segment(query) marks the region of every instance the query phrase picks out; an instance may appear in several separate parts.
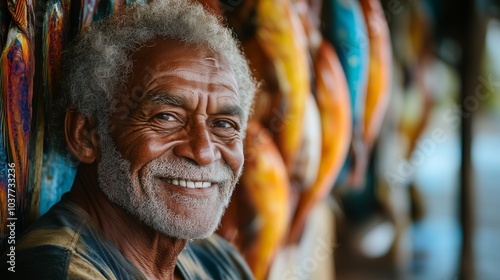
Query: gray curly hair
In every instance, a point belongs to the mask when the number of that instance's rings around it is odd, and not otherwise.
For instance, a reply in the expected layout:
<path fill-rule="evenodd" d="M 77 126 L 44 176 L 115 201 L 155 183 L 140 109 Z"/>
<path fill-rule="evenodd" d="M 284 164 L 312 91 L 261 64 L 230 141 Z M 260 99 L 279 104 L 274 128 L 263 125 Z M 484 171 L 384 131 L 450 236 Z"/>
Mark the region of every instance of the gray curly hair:
<path fill-rule="evenodd" d="M 154 38 L 166 38 L 177 39 L 188 44 L 203 45 L 220 54 L 231 63 L 235 76 L 239 92 L 240 103 L 244 111 L 243 128 L 244 134 L 256 87 L 256 82 L 252 77 L 247 62 L 230 30 L 222 25 L 219 19 L 205 11 L 201 4 L 183 0 L 159 0 L 146 4 L 133 4 L 127 7 L 117 15 L 93 24 L 80 34 L 79 38 L 63 53 L 63 80 L 61 85 L 62 95 L 56 111 L 56 125 L 55 130 L 56 142 L 64 139 L 63 132 L 64 114 L 67 109 L 71 108 L 94 120 L 97 124 L 99 133 L 105 133 L 108 129 L 109 118 L 118 101 L 118 93 L 123 92 L 126 80 L 132 72 L 132 62 L 129 56 Z"/>

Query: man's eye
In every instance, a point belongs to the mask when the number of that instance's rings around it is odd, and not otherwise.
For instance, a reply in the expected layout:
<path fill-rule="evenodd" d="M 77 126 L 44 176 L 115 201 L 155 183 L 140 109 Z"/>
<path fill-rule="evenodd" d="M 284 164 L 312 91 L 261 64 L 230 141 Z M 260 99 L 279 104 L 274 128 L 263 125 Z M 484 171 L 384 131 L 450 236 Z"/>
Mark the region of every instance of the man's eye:
<path fill-rule="evenodd" d="M 236 130 L 236 125 L 233 123 L 229 121 L 223 120 L 218 120 L 213 123 L 213 126 L 219 128 L 235 128 Z"/>
<path fill-rule="evenodd" d="M 175 119 L 173 115 L 166 113 L 161 113 L 156 115 L 155 114 L 155 118 L 156 118 L 168 121 L 174 121 Z"/>

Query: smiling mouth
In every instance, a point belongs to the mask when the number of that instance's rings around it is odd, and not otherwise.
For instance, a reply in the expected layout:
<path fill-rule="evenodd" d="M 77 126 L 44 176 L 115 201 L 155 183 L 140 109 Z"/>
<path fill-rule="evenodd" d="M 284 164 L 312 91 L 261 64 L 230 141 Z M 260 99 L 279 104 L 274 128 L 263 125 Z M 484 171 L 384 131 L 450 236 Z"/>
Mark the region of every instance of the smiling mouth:
<path fill-rule="evenodd" d="M 170 184 L 177 186 L 188 188 L 197 189 L 201 189 L 208 188 L 212 186 L 212 182 L 200 181 L 194 181 L 182 179 L 177 179 L 159 178 L 163 181 Z"/>

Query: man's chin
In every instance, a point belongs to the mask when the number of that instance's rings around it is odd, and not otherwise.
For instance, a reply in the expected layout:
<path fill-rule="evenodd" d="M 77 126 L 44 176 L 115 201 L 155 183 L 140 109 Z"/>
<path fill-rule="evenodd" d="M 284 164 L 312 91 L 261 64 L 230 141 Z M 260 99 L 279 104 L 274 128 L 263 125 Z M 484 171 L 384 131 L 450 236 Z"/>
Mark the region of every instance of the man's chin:
<path fill-rule="evenodd" d="M 181 223 L 175 226 L 167 228 L 162 228 L 158 230 L 164 234 L 164 235 L 178 239 L 188 240 L 195 239 L 201 239 L 206 238 L 212 235 L 218 227 L 220 223 L 215 224 L 195 224 L 187 227 L 185 223 Z"/>
<path fill-rule="evenodd" d="M 134 213 L 139 219 L 142 222 L 156 231 L 173 238 L 186 240 L 206 238 L 213 234 L 220 224 L 221 219 L 226 207 L 214 209 L 200 209 L 193 212 L 175 213 L 170 209 L 146 209 L 149 207 L 146 207 L 138 210 Z"/>

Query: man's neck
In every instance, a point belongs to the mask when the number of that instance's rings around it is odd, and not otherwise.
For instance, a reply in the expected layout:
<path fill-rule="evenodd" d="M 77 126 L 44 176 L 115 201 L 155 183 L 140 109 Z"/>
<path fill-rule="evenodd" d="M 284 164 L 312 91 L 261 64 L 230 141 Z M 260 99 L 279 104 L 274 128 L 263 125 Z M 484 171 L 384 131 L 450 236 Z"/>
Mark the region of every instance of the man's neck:
<path fill-rule="evenodd" d="M 175 274 L 175 268 L 178 255 L 182 252 L 186 245 L 187 241 L 171 238 L 160 233 L 147 226 L 118 205 L 108 200 L 98 186 L 97 177 L 97 171 L 95 166 L 82 164 L 78 169 L 74 183 L 69 195 L 70 199 L 74 201 L 87 212 L 95 223 L 102 231 L 109 240 L 117 247 L 124 257 L 137 266 L 137 268 L 143 272 L 148 279 L 173 279 L 179 277 Z"/>

